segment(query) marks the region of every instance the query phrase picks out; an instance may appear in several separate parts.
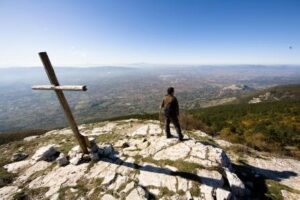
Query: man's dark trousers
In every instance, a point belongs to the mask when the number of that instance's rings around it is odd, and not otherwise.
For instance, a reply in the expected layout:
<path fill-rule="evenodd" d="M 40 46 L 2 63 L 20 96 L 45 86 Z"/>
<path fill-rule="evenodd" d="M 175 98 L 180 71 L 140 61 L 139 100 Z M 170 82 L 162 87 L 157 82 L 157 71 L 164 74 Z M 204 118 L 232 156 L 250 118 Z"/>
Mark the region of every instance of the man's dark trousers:
<path fill-rule="evenodd" d="M 170 128 L 170 122 L 172 122 L 175 127 L 177 133 L 180 140 L 184 139 L 183 138 L 183 136 L 181 132 L 181 128 L 179 122 L 178 117 L 165 117 L 165 129 L 166 135 L 167 137 L 171 137 Z"/>

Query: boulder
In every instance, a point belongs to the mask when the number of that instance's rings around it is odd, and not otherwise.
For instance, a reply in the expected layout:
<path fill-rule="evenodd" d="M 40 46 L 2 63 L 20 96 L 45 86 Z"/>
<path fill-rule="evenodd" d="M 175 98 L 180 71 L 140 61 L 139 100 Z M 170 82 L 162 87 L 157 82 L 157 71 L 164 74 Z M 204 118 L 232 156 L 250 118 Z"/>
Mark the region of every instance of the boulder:
<path fill-rule="evenodd" d="M 29 156 L 28 155 L 27 153 L 20 152 L 13 154 L 13 156 L 11 157 L 11 161 L 14 162 L 20 161 L 25 159 Z"/>
<path fill-rule="evenodd" d="M 55 145 L 53 144 L 49 144 L 49 145 L 39 148 L 32 157 L 32 160 L 37 161 L 43 160 L 46 161 L 51 161 L 55 159 L 59 154 L 59 152 L 55 149 Z"/>
<path fill-rule="evenodd" d="M 82 154 L 82 151 L 79 145 L 77 145 L 73 147 L 68 153 L 68 155 L 70 158 L 71 159 L 75 157 L 79 154 Z"/>
<path fill-rule="evenodd" d="M 232 196 L 230 192 L 221 188 L 217 188 L 215 192 L 216 194 L 216 200 L 227 200 L 231 199 L 231 195 Z"/>
<path fill-rule="evenodd" d="M 69 164 L 69 161 L 66 156 L 65 156 L 62 152 L 56 160 L 56 162 L 57 162 L 59 166 L 65 166 Z"/>
<path fill-rule="evenodd" d="M 79 145 L 75 146 L 68 152 L 69 159 L 70 157 L 69 162 L 73 165 L 77 165 L 81 163 L 88 162 L 92 159 L 91 155 L 83 154 L 81 149 Z M 97 152 L 95 153 L 91 152 L 91 154 L 97 154 Z"/>
<path fill-rule="evenodd" d="M 25 137 L 23 140 L 28 142 L 33 140 L 39 137 L 40 136 L 27 136 L 29 137 Z"/>
<path fill-rule="evenodd" d="M 69 162 L 73 165 L 77 165 L 80 164 L 81 160 L 82 161 L 83 154 L 81 153 L 79 153 L 77 154 L 71 158 L 70 158 Z"/>
<path fill-rule="evenodd" d="M 226 168 L 224 169 L 226 177 L 229 183 L 232 193 L 237 196 L 244 196 L 245 194 L 245 186 L 244 184 L 235 173 L 232 172 L 228 169 Z"/>
<path fill-rule="evenodd" d="M 114 151 L 113 146 L 110 144 L 103 144 L 105 145 L 100 145 L 99 150 L 99 154 L 104 157 L 110 157 L 111 155 Z"/>

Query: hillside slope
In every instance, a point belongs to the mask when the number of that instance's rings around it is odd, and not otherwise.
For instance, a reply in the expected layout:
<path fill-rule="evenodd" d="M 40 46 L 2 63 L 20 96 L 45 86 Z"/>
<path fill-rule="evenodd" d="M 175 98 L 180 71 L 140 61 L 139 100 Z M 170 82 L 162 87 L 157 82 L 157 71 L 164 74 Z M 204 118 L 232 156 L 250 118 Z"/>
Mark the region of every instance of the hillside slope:
<path fill-rule="evenodd" d="M 191 112 L 195 119 L 200 120 L 212 129 L 212 133 L 232 142 L 245 144 L 258 150 L 269 151 L 275 152 L 281 154 L 300 158 L 300 85 L 290 85 L 288 86 L 280 86 L 272 88 L 253 94 L 241 98 L 231 104 L 200 109 L 191 111 Z"/>
<path fill-rule="evenodd" d="M 200 131 L 185 131 L 185 141 L 179 143 L 176 138 L 166 139 L 158 121 L 149 121 L 131 119 L 119 121 L 80 125 L 81 133 L 94 138 L 90 156 L 81 154 L 70 129 L 54 130 L 43 135 L 26 138 L 22 141 L 18 141 L 0 146 L 1 155 L 2 187 L 0 193 L 0 199 L 98 199 L 182 199 L 248 199 L 268 197 L 266 192 L 255 192 L 256 172 L 251 175 L 245 170 L 241 170 L 239 166 L 232 162 L 221 147 L 225 148 L 231 144 L 221 140 L 217 140 Z M 300 180 L 299 161 L 290 160 L 289 171 L 283 170 L 279 172 L 269 170 L 269 174 L 275 174 L 278 182 L 282 180 L 281 184 L 276 182 L 275 187 L 280 186 L 279 195 L 300 197 L 296 187 Z M 267 170 L 253 166 L 253 169 L 260 169 L 262 176 Z M 244 178 L 241 172 L 246 173 L 250 180 Z M 233 160 L 238 160 L 235 154 L 230 154 Z M 255 162 L 259 162 L 259 158 L 253 158 Z"/>

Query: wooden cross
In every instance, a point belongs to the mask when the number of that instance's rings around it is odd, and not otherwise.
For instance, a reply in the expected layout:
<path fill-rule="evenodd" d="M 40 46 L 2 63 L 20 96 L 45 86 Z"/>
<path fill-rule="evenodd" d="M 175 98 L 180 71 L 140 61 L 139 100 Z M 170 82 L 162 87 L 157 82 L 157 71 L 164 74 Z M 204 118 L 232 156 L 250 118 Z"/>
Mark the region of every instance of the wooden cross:
<path fill-rule="evenodd" d="M 88 141 L 87 138 L 80 134 L 79 130 L 68 103 L 64 95 L 63 90 L 74 91 L 85 91 L 87 90 L 86 86 L 60 86 L 51 63 L 48 56 L 46 52 L 40 52 L 39 55 L 51 84 L 52 85 L 42 85 L 32 86 L 33 91 L 34 90 L 54 90 L 66 117 L 74 134 L 78 141 L 83 153 L 88 153 L 87 145 L 88 146 L 90 146 Z"/>

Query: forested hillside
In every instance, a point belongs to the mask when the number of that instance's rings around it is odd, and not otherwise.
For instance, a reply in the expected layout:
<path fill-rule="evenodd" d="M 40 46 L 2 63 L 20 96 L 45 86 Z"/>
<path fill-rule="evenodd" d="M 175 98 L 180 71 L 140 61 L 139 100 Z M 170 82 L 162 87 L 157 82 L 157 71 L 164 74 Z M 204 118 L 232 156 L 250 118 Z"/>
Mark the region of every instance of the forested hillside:
<path fill-rule="evenodd" d="M 211 128 L 211 133 L 233 142 L 245 144 L 256 149 L 260 150 L 276 152 L 298 157 L 300 157 L 300 101 L 295 98 L 282 98 L 283 100 L 269 101 L 253 104 L 249 104 L 242 100 L 243 103 L 218 106 L 191 111 L 193 117 L 203 122 Z M 276 87 L 269 90 L 278 97 L 283 97 L 288 93 L 291 97 L 295 97 L 299 93 L 300 89 L 299 85 L 293 86 Z"/>

